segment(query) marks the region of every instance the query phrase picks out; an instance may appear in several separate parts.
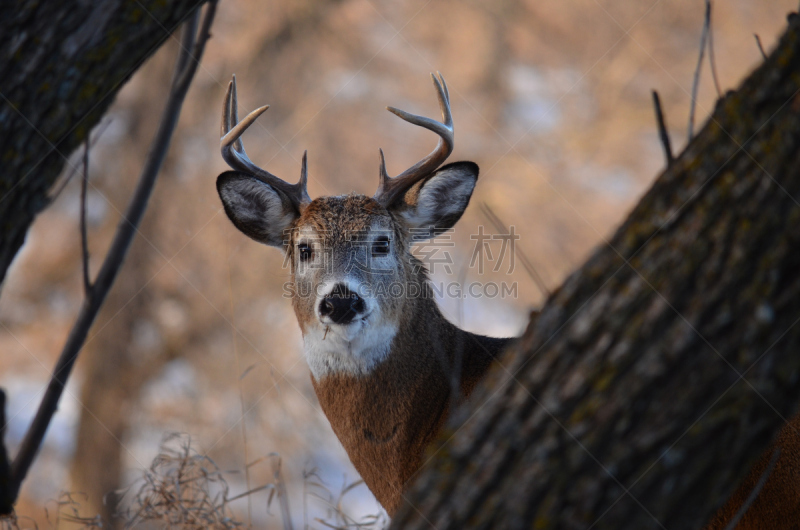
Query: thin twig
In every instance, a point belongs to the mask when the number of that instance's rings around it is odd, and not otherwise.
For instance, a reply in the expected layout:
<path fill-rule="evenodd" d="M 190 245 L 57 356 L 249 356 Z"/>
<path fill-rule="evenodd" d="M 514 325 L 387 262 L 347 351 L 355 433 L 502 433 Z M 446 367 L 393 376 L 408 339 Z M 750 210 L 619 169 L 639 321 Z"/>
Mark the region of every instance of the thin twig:
<path fill-rule="evenodd" d="M 74 165 L 71 165 L 69 173 L 62 180 L 59 186 L 47 199 L 48 204 L 52 204 L 57 199 L 67 186 L 77 171 L 81 167 L 78 163 Z M 94 134 L 94 138 L 90 142 L 90 147 L 94 147 L 113 120 L 112 118 L 100 124 L 96 129 L 97 132 Z"/>
<path fill-rule="evenodd" d="M 756 485 L 744 503 L 739 509 L 733 518 L 729 522 L 725 529 L 726 530 L 734 530 L 744 515 L 755 500 L 767 481 L 773 469 L 776 464 L 780 454 L 780 447 L 777 447 L 775 450 L 767 467 L 759 479 Z"/>
<path fill-rule="evenodd" d="M 674 160 L 670 139 L 666 125 L 658 92 L 653 89 L 652 94 L 656 117 L 659 134 L 666 160 L 667 167 L 669 167 L 673 164 Z"/>
<path fill-rule="evenodd" d="M 767 59 L 767 55 L 763 46 L 759 35 L 758 34 L 754 34 L 755 39 L 758 47 L 763 59 L 765 60 Z"/>
<path fill-rule="evenodd" d="M 261 486 L 251 489 L 245 492 L 226 499 L 226 502 L 229 503 L 239 499 L 270 488 L 275 485 L 270 484 L 266 484 Z"/>
<path fill-rule="evenodd" d="M 710 0 L 706 0 L 705 18 L 702 33 L 701 32 L 700 50 L 697 65 L 695 70 L 691 96 L 688 130 L 688 142 L 693 138 L 695 111 L 700 78 L 701 69 L 705 53 L 706 43 L 708 36 L 710 24 L 711 8 Z"/>
<path fill-rule="evenodd" d="M 516 248 L 515 252 L 520 256 L 523 266 L 536 285 L 542 295 L 545 299 L 549 298 L 551 293 L 543 280 L 536 270 L 533 264 L 528 258 L 522 249 Z M 494 226 L 498 232 L 506 233 L 508 229 L 507 225 L 501 220 L 489 205 L 485 203 L 481 203 L 481 209 L 484 214 Z"/>
<path fill-rule="evenodd" d="M 722 90 L 718 78 L 715 58 L 714 49 L 712 14 L 711 0 L 706 0 L 706 7 L 708 30 L 708 40 L 709 62 L 711 68 L 712 76 L 718 97 L 722 97 Z"/>
<path fill-rule="evenodd" d="M 0 476 L 5 477 L 10 476 L 10 460 L 7 453 L 5 445 L 5 437 L 7 426 L 5 411 L 5 407 L 6 396 L 4 391 L 0 388 Z M 13 501 L 15 496 L 10 484 L 6 481 L 0 481 L 0 514 L 6 515 L 13 513 Z"/>
<path fill-rule="evenodd" d="M 110 248 L 99 271 L 90 297 L 85 299 L 79 314 L 60 355 L 44 396 L 35 417 L 22 442 L 18 453 L 11 466 L 11 478 L 15 497 L 40 447 L 49 424 L 56 410 L 66 382 L 91 326 L 116 277 L 140 223 L 159 172 L 164 160 L 186 95 L 209 37 L 209 30 L 216 10 L 217 0 L 209 1 L 199 35 L 186 38 L 178 60 L 175 75 L 159 127 L 141 173 L 139 181 L 124 218 L 120 222 Z M 201 10 L 199 6 L 187 24 L 187 28 L 195 27 Z"/>
<path fill-rule="evenodd" d="M 82 253 L 83 276 L 84 288 L 84 294 L 87 300 L 92 296 L 92 286 L 90 278 L 90 271 L 87 224 L 87 189 L 89 174 L 89 150 L 90 144 L 88 135 L 85 144 L 83 159 L 83 175 L 81 188 L 80 225 Z"/>
<path fill-rule="evenodd" d="M 249 463 L 247 431 L 245 418 L 247 410 L 245 404 L 243 384 L 241 376 L 238 380 L 241 418 L 242 418 L 241 425 L 245 466 L 244 465 L 245 483 L 246 489 L 250 489 L 250 465 L 246 464 Z M 228 280 L 231 316 L 231 327 L 232 343 L 237 374 L 241 372 L 240 361 L 240 357 L 238 353 L 237 342 L 234 301 L 230 260 L 226 260 L 228 268 Z M 247 498 L 248 512 L 248 523 L 252 526 L 252 499 L 249 495 Z M 226 242 L 226 255 L 229 259 L 229 248 Z"/>
<path fill-rule="evenodd" d="M 291 514 L 286 486 L 281 470 L 282 464 L 281 458 L 277 455 L 273 459 L 273 473 L 274 483 L 276 487 L 281 514 L 284 530 L 293 530 Z"/>

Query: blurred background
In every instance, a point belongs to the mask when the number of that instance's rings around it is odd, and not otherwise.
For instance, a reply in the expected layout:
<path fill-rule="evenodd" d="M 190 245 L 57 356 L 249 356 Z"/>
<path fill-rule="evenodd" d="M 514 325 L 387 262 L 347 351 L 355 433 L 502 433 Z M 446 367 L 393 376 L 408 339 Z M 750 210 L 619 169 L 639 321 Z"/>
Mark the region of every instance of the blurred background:
<path fill-rule="evenodd" d="M 444 315 L 471 331 L 494 335 L 520 335 L 531 309 L 541 306 L 544 296 L 520 263 L 469 267 L 479 227 L 498 233 L 479 208 L 484 202 L 521 236 L 515 246 L 530 258 L 547 287 L 554 290 L 615 229 L 665 165 L 652 107 L 651 88 L 660 92 L 675 152 L 686 144 L 691 85 L 698 54 L 705 4 L 700 0 L 663 0 L 622 3 L 605 0 L 404 0 L 298 0 L 290 2 L 222 0 L 203 62 L 190 91 L 163 172 L 133 248 L 86 345 L 42 451 L 23 490 L 18 512 L 42 523 L 45 505 L 64 491 L 78 492 L 82 515 L 107 514 L 119 496 L 148 468 L 167 432 L 187 433 L 198 453 L 209 456 L 224 473 L 232 496 L 274 481 L 273 453 L 280 455 L 294 526 L 321 528 L 329 510 L 323 499 L 359 479 L 318 406 L 301 351 L 301 335 L 282 285 L 290 278 L 280 251 L 257 244 L 238 232 L 225 216 L 213 184 L 225 167 L 218 149 L 221 104 L 230 75 L 237 74 L 241 115 L 268 102 L 272 107 L 243 137 L 254 162 L 293 183 L 298 178 L 303 150 L 309 150 L 310 195 L 374 194 L 378 178 L 378 147 L 385 149 L 389 173 L 395 175 L 427 154 L 436 143 L 434 134 L 403 122 L 383 109 L 388 105 L 440 118 L 429 72 L 440 70 L 449 84 L 457 141 L 451 161 L 469 159 L 481 165 L 481 176 L 470 207 L 446 243 L 453 267 L 434 270 L 434 280 L 516 284 L 515 297 L 441 297 Z M 82 299 L 79 221 L 80 178 L 72 178 L 34 225 L 5 282 L 0 300 L 1 385 L 9 394 L 7 442 L 13 454 L 32 417 Z M 174 36 L 134 75 L 92 135 L 88 213 L 92 273 L 97 270 L 133 188 L 165 101 L 179 41 Z M 713 6 L 713 44 L 721 89 L 734 88 L 762 59 L 753 34 L 770 50 L 797 0 L 729 0 Z M 279 509 L 267 508 L 268 490 L 231 502 L 236 517 L 259 528 L 283 527 Z M 381 509 L 364 485 L 350 489 L 342 506 L 355 521 Z M 701 125 L 718 96 L 706 62 L 702 74 L 696 115 Z M 80 152 L 70 162 L 79 166 Z"/>

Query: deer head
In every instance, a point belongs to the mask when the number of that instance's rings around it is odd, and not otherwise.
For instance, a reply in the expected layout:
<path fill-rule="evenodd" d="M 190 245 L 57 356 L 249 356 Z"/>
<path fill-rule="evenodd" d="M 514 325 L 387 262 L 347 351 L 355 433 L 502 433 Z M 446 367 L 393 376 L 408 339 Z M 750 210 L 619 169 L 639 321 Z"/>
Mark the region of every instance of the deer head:
<path fill-rule="evenodd" d="M 454 133 L 447 86 L 440 73 L 438 78 L 432 74 L 443 118 L 440 122 L 390 107 L 386 108 L 404 120 L 435 132 L 439 137 L 437 146 L 428 156 L 394 178 L 388 176 L 382 149 L 380 153 L 379 186 L 373 198 L 355 194 L 323 197 L 311 200 L 307 192 L 307 164 L 304 152 L 300 180 L 295 184 L 290 184 L 254 164 L 245 153 L 240 136 L 269 106 L 259 108 L 238 121 L 235 76 L 229 85 L 222 112 L 221 147 L 223 157 L 233 169 L 218 176 L 217 188 L 227 214 L 237 228 L 256 241 L 283 249 L 291 266 L 292 303 L 303 335 L 305 353 L 314 377 L 318 379 L 330 373 L 366 374 L 390 354 L 392 342 L 402 323 L 412 317 L 420 299 L 429 295 L 425 268 L 411 254 L 410 247 L 413 241 L 431 237 L 453 226 L 467 207 L 478 176 L 478 166 L 471 162 L 459 162 L 440 167 L 453 150 Z"/>

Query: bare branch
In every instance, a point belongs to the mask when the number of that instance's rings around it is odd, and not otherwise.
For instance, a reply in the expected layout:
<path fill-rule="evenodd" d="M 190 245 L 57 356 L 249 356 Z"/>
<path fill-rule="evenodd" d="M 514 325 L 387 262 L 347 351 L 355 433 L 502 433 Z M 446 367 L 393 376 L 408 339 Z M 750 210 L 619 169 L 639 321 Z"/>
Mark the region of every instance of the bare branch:
<path fill-rule="evenodd" d="M 273 474 L 274 482 L 277 492 L 284 530 L 293 530 L 292 520 L 285 480 L 284 480 L 281 469 L 282 465 L 281 459 L 278 455 L 274 455 L 272 462 L 273 466 Z"/>
<path fill-rule="evenodd" d="M 71 165 L 70 170 L 62 180 L 58 187 L 47 199 L 47 204 L 52 204 L 57 199 L 67 186 L 73 177 L 81 166 L 77 164 Z M 98 125 L 97 131 L 94 136 L 94 139 L 90 141 L 90 147 L 93 147 L 98 141 L 113 120 L 107 120 L 99 126 Z"/>
<path fill-rule="evenodd" d="M 755 39 L 758 47 L 763 59 L 765 60 L 767 59 L 767 55 L 763 46 L 759 35 L 758 34 L 754 34 Z"/>
<path fill-rule="evenodd" d="M 695 112 L 697 97 L 699 86 L 701 69 L 704 57 L 710 27 L 711 9 L 710 0 L 706 0 L 706 5 L 705 16 L 702 33 L 701 32 L 700 50 L 697 65 L 695 70 L 691 96 L 688 130 L 688 141 L 691 141 L 693 137 Z"/>
<path fill-rule="evenodd" d="M 92 296 L 92 285 L 90 280 L 89 263 L 88 237 L 86 217 L 87 203 L 87 189 L 89 174 L 89 150 L 90 144 L 88 136 L 85 142 L 83 160 L 83 175 L 81 187 L 80 227 L 81 236 L 82 256 L 84 291 L 85 298 L 88 299 Z"/>
<path fill-rule="evenodd" d="M 77 319 L 62 350 L 42 401 L 35 417 L 21 444 L 19 452 L 11 465 L 11 485 L 14 499 L 40 447 L 49 424 L 57 408 L 59 400 L 76 359 L 82 348 L 88 332 L 121 266 L 142 218 L 159 172 L 164 160 L 187 92 L 209 36 L 209 30 L 215 14 L 217 0 L 210 0 L 199 35 L 189 35 L 196 26 L 201 8 L 196 9 L 186 27 L 172 85 L 159 127 L 141 173 L 139 181 L 125 216 L 120 222 L 110 248 L 101 267 L 89 297 L 84 301 Z"/>
<path fill-rule="evenodd" d="M 667 167 L 669 167 L 673 164 L 674 160 L 670 139 L 666 125 L 658 92 L 653 89 L 652 94 L 656 116 L 659 135 L 665 155 Z"/>
<path fill-rule="evenodd" d="M 770 461 L 767 467 L 759 479 L 756 485 L 744 503 L 739 509 L 735 515 L 730 521 L 724 530 L 734 530 L 741 519 L 755 500 L 767 481 L 780 455 L 780 447 L 777 447 L 774 451 Z"/>
<path fill-rule="evenodd" d="M 177 81 L 174 86 L 180 87 L 183 92 L 187 91 L 199 64 L 201 58 L 206 44 L 211 37 L 210 32 L 217 6 L 218 0 L 210 0 L 207 9 L 203 22 L 197 35 L 192 34 L 191 40 L 185 40 L 182 44 L 184 48 L 182 52 L 188 52 L 190 42 L 194 43 L 190 59 L 182 70 L 176 69 L 176 75 Z M 199 7 L 197 12 L 195 12 L 194 17 L 199 17 Z M 195 29 L 197 26 L 197 21 L 193 22 Z"/>
<path fill-rule="evenodd" d="M 543 280 L 536 270 L 533 264 L 527 257 L 522 249 L 516 249 L 516 253 L 520 256 L 522 264 L 526 271 L 533 280 L 542 295 L 545 299 L 549 298 L 551 293 Z M 499 217 L 488 204 L 482 202 L 481 207 L 482 211 L 487 218 L 494 226 L 498 232 L 507 232 L 508 226 Z"/>
<path fill-rule="evenodd" d="M 7 422 L 5 412 L 5 406 L 6 396 L 4 391 L 0 388 L 0 477 L 10 477 L 10 462 L 5 445 L 5 437 Z M 10 482 L 6 480 L 0 480 L 0 514 L 8 514 L 13 512 L 13 501 L 16 495 Z"/>
<path fill-rule="evenodd" d="M 715 57 L 714 51 L 713 28 L 711 17 L 712 6 L 711 5 L 711 0 L 706 0 L 706 12 L 708 28 L 708 40 L 709 60 L 712 76 L 718 97 L 722 96 L 721 86 L 718 78 Z"/>
<path fill-rule="evenodd" d="M 178 76 L 184 72 L 190 59 L 190 54 L 197 53 L 194 48 L 197 36 L 197 32 L 199 20 L 199 10 L 196 10 L 188 19 L 182 29 L 182 34 L 180 44 L 180 48 L 178 59 L 175 68 L 172 82 L 174 86 Z"/>

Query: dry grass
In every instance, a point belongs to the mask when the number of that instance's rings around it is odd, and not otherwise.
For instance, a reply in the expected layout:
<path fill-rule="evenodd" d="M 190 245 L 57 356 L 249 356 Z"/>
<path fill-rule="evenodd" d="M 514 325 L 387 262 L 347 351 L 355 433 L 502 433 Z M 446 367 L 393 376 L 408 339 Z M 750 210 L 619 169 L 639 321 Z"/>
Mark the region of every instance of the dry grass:
<path fill-rule="evenodd" d="M 114 521 L 124 528 L 160 528 L 174 530 L 204 529 L 225 530 L 237 528 L 252 528 L 251 524 L 245 523 L 231 507 L 232 502 L 259 492 L 267 492 L 266 509 L 268 514 L 280 517 L 284 530 L 294 530 L 287 486 L 282 470 L 282 460 L 278 454 L 272 453 L 249 464 L 250 468 L 268 462 L 272 467 L 272 482 L 232 497 L 223 472 L 211 458 L 200 453 L 193 447 L 191 436 L 173 433 L 166 436 L 161 444 L 159 453 L 137 481 L 123 492 L 122 506 Z M 314 524 L 309 524 L 309 500 L 323 504 L 326 513 L 324 518 L 316 517 L 312 520 L 323 528 L 379 530 L 388 526 L 389 520 L 385 513 L 367 515 L 357 520 L 346 513 L 344 505 L 346 495 L 364 483 L 360 480 L 348 483 L 346 479 L 335 493 L 321 480 L 315 468 L 303 472 L 303 528 L 313 528 Z M 65 492 L 44 507 L 45 528 L 56 530 L 64 527 L 86 529 L 106 528 L 111 526 L 98 515 L 91 517 L 81 516 L 83 494 Z M 41 525 L 32 518 L 15 515 L 0 519 L 0 530 L 40 529 Z M 271 513 L 273 504 L 277 504 L 278 514 Z"/>
<path fill-rule="evenodd" d="M 248 469 L 266 462 L 272 466 L 272 482 L 259 486 L 239 495 L 230 496 L 227 482 L 217 465 L 208 457 L 197 452 L 192 446 L 191 438 L 187 435 L 169 434 L 162 443 L 160 452 L 142 478 L 129 506 L 119 513 L 127 528 L 144 525 L 173 529 L 211 528 L 218 529 L 247 528 L 251 526 L 238 519 L 230 506 L 231 502 L 262 491 L 267 493 L 266 509 L 269 514 L 273 504 L 277 504 L 284 530 L 294 530 L 293 521 L 286 481 L 283 475 L 281 458 L 276 452 L 249 463 Z M 344 483 L 339 491 L 333 494 L 313 469 L 303 473 L 303 512 L 304 528 L 310 528 L 308 499 L 320 501 L 326 506 L 326 517 L 313 519 L 325 528 L 378 530 L 387 527 L 389 520 L 384 513 L 365 516 L 357 520 L 347 514 L 344 508 L 345 496 L 363 482 Z"/>
<path fill-rule="evenodd" d="M 345 479 L 339 491 L 335 494 L 322 482 L 315 468 L 304 472 L 304 499 L 316 499 L 324 504 L 327 511 L 325 519 L 316 518 L 315 521 L 327 528 L 342 529 L 360 529 L 379 530 L 387 527 L 390 521 L 384 512 L 364 516 L 357 521 L 347 514 L 344 505 L 345 496 L 357 487 L 363 485 L 363 479 L 348 483 Z M 308 513 L 307 506 L 304 506 L 304 514 Z M 308 527 L 308 521 L 305 526 Z"/>
<path fill-rule="evenodd" d="M 145 471 L 129 506 L 120 513 L 127 529 L 145 524 L 167 528 L 197 529 L 204 528 L 224 530 L 247 526 L 234 517 L 229 506 L 230 499 L 228 485 L 217 465 L 209 457 L 200 454 L 192 448 L 190 436 L 170 434 L 162 442 L 160 454 L 155 457 L 149 469 Z"/>
<path fill-rule="evenodd" d="M 85 517 L 80 515 L 81 502 L 75 497 L 85 496 L 79 493 L 62 492 L 57 499 L 51 501 L 44 507 L 44 511 L 46 528 L 57 530 L 61 528 L 63 523 L 70 528 L 79 528 L 83 530 L 99 529 L 107 527 L 99 516 Z M 40 529 L 40 525 L 32 518 L 12 514 L 11 516 L 0 518 L 0 529 L 5 530 Z"/>

